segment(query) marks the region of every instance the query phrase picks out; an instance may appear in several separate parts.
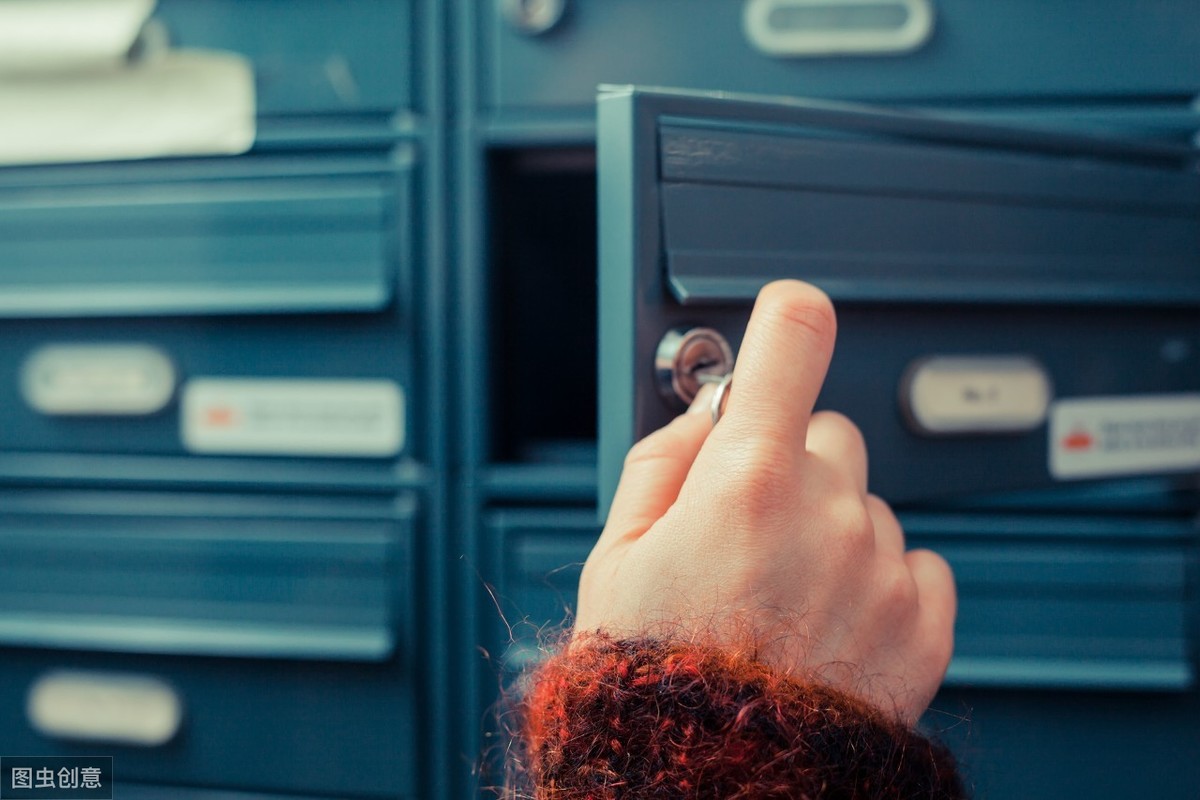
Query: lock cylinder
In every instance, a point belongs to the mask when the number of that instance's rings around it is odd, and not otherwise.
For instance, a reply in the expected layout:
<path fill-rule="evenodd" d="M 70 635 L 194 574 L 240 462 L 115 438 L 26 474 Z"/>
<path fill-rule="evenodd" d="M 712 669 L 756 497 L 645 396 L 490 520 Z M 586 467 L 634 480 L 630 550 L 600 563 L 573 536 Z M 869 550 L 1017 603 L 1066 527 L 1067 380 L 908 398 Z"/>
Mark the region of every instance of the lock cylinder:
<path fill-rule="evenodd" d="M 732 371 L 734 360 L 732 351 L 725 337 L 717 330 L 707 327 L 681 328 L 670 329 L 662 338 L 657 348 L 655 362 L 656 383 L 662 397 L 672 409 L 681 410 L 691 404 L 705 382 L 716 382 Z"/>

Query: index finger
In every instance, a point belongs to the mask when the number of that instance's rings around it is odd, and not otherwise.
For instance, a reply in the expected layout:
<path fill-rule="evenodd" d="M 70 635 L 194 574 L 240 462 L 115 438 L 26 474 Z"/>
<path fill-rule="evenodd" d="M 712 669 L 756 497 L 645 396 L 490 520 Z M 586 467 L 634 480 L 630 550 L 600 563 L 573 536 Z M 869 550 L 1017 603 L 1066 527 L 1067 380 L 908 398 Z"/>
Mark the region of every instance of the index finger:
<path fill-rule="evenodd" d="M 831 360 L 836 334 L 836 320 L 831 301 L 820 289 L 801 281 L 786 280 L 769 283 L 759 292 L 736 362 L 731 392 L 721 424 L 715 432 L 756 439 L 764 437 L 795 446 L 795 453 L 803 453 L 808 423 Z"/>

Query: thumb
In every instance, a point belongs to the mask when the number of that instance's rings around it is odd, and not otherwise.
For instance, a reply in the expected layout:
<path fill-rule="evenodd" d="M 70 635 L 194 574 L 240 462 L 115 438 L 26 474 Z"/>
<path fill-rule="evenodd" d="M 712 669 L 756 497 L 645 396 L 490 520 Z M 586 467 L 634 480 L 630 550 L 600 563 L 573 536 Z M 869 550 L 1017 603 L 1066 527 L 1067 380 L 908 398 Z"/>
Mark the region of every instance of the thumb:
<path fill-rule="evenodd" d="M 662 428 L 634 444 L 627 456 L 605 527 L 597 544 L 612 544 L 623 539 L 636 539 L 646 532 L 674 503 L 694 461 L 712 428 L 710 408 L 714 385 L 705 384 L 687 411 Z"/>

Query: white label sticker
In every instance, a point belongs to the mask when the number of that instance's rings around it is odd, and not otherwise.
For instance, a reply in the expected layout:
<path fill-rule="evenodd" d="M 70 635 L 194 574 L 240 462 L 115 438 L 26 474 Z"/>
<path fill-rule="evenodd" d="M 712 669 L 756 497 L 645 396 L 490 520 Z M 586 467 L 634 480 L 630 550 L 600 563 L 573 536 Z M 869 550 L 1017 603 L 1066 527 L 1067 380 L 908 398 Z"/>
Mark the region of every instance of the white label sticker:
<path fill-rule="evenodd" d="M 908 406 L 913 421 L 922 433 L 934 435 L 947 434 L 1027 431 L 1038 427 L 1044 422 L 1052 393 L 1049 379 L 1039 363 L 1027 356 L 937 356 L 921 360 L 910 368 L 907 394 Z"/>
<path fill-rule="evenodd" d="M 40 733 L 51 738 L 86 741 L 104 741 L 137 746 L 152 747 L 166 744 L 177 734 L 182 720 L 183 706 L 179 693 L 162 680 L 152 676 L 66 671 L 56 671 L 39 677 L 30 689 L 27 701 L 27 715 L 32 727 Z"/>
<path fill-rule="evenodd" d="M 31 353 L 22 366 L 21 389 L 26 402 L 39 413 L 50 415 L 146 415 L 162 410 L 170 401 L 175 391 L 176 375 L 173 364 L 164 352 L 152 346 L 137 344 L 55 344 L 43 346 Z"/>
<path fill-rule="evenodd" d="M 1200 394 L 1170 395 L 1083 398 L 1064 400 L 1054 404 L 1049 429 L 1049 470 L 1057 480 L 1200 469 Z"/>
<path fill-rule="evenodd" d="M 192 452 L 214 454 L 237 454 L 382 457 L 399 454 L 404 445 L 405 411 L 403 390 L 392 381 L 377 380 L 223 379 L 200 378 L 188 382 L 184 389 L 182 404 L 182 435 L 185 446 Z"/>

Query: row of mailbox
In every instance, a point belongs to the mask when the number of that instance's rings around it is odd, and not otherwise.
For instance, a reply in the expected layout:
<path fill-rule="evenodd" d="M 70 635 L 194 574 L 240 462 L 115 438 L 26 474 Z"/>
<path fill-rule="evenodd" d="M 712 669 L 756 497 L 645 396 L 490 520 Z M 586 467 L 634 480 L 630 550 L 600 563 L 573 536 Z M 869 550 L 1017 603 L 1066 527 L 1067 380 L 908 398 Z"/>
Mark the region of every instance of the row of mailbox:
<path fill-rule="evenodd" d="M 416 241 L 430 187 L 419 139 L 340 140 L 336 121 L 427 107 L 437 22 L 458 23 L 476 62 L 477 107 L 506 114 L 568 109 L 590 115 L 596 83 L 621 81 L 910 102 L 1064 102 L 1190 96 L 1199 84 L 1189 4 L 1092 3 L 1088 12 L 1024 2 L 984 8 L 952 0 L 865 3 L 663 0 L 508 2 L 160 0 L 154 15 L 170 46 L 237 51 L 253 62 L 259 118 L 321 119 L 323 146 L 267 146 L 242 157 L 16 169 L 0 172 L 0 397 L 0 478 L 43 484 L 86 477 L 106 491 L 5 490 L 0 508 L 0 636 L 5 746 L 14 752 L 80 754 L 91 730 L 78 709 L 99 709 L 125 780 L 311 794 L 414 797 L 422 769 L 426 674 L 413 658 L 424 646 L 451 647 L 416 619 L 423 500 L 366 500 L 361 489 L 395 491 L 397 465 L 443 459 L 428 387 L 436 351 L 427 302 L 442 303 Z M 1084 450 L 1073 426 L 1105 423 L 1073 400 L 1136 396 L 1100 410 L 1127 424 L 1112 441 L 1165 442 L 1143 473 L 1194 471 L 1200 335 L 1195 323 L 1198 186 L 1179 153 L 956 128 L 845 109 L 765 110 L 761 104 L 609 94 L 600 125 L 602 247 L 601 493 L 607 495 L 627 444 L 674 413 L 654 373 L 655 348 L 670 329 L 704 324 L 737 344 L 754 290 L 772 276 L 816 278 L 838 300 L 843 336 L 823 403 L 851 412 L 867 435 L 881 492 L 912 503 L 1087 476 L 1054 474 L 1053 449 Z M 912 514 L 904 520 L 914 542 L 940 548 L 958 570 L 964 603 L 952 686 L 1158 691 L 1133 696 L 1149 713 L 1167 696 L 1176 744 L 1200 746 L 1178 716 L 1195 713 L 1194 495 L 1171 510 L 1104 518 L 1090 499 L 1065 512 L 1057 494 L 1044 515 Z M 505 645 L 514 666 L 537 653 L 531 631 L 564 618 L 574 586 L 569 564 L 582 562 L 597 531 L 593 512 L 501 512 L 486 522 L 488 577 L 528 623 L 509 644 L 484 610 L 481 637 Z M 176 487 L 356 489 L 357 499 L 139 493 L 119 485 L 166 482 Z M 1021 431 L 970 431 L 972 409 L 950 401 L 948 436 L 945 398 L 1005 401 L 1022 386 Z M 1196 766 L 1163 756 L 1168 780 L 1195 786 Z M 1125 723 L 1134 724 L 1137 703 L 1103 697 Z M 115 702 L 146 710 L 139 718 L 101 713 Z M 1033 796 L 1011 788 L 1019 759 L 996 796 Z M 1166 395 L 1172 428 L 1153 427 Z"/>
<path fill-rule="evenodd" d="M 430 363 L 422 355 L 429 284 L 414 241 L 428 187 L 420 137 L 404 138 L 390 125 L 397 112 L 427 108 L 428 15 L 408 0 L 363 0 L 348 4 L 158 1 L 125 75 L 153 65 L 163 50 L 207 50 L 244 56 L 252 72 L 257 120 L 295 124 L 243 156 L 7 168 L 0 172 L 0 260 L 6 265 L 0 312 L 1 473 L 6 486 L 0 505 L 0 705 L 6 754 L 114 755 L 120 796 L 218 797 L 220 787 L 272 794 L 412 797 L 419 794 L 424 705 L 432 694 L 416 659 L 419 557 L 429 516 L 429 477 L 416 464 L 440 459 L 427 405 Z M 297 495 L 188 493 L 199 486 L 231 492 L 306 488 Z M 144 485 L 173 486 L 179 494 L 137 491 Z M 97 491 L 46 488 L 65 485 L 102 485 Z"/>
<path fill-rule="evenodd" d="M 657 353 L 670 330 L 704 325 L 736 344 L 757 287 L 776 277 L 804 277 L 828 290 L 840 307 L 842 337 L 822 402 L 850 414 L 866 431 L 879 492 L 893 501 L 916 501 L 1080 479 L 1193 470 L 1200 465 L 1200 334 L 1194 322 L 1199 185 L 1185 150 L 996 128 L 849 107 L 614 89 L 600 103 L 600 449 L 602 492 L 608 492 L 627 446 L 679 410 L 654 376 Z M 416 141 L 317 155 L 297 151 L 127 165 L 28 168 L 0 174 L 0 256 L 8 266 L 0 312 L 1 401 L 11 422 L 0 434 L 0 453 L 328 457 L 381 464 L 435 458 L 427 390 L 436 359 L 427 300 L 438 279 L 418 256 L 425 187 Z"/>
<path fill-rule="evenodd" d="M 100 493 L 4 489 L 0 509 L 0 712 L 4 754 L 112 755 L 122 797 L 232 797 L 211 786 L 296 795 L 417 797 L 424 675 L 414 661 L 415 551 L 423 504 L 411 492 L 383 499 L 399 477 L 393 468 L 346 470 L 346 460 L 389 462 L 432 457 L 416 344 L 423 305 L 410 236 L 421 175 L 415 143 L 401 142 L 387 126 L 397 112 L 426 108 L 427 41 L 411 0 L 357 0 L 353 3 L 161 0 L 124 71 L 46 75 L 46 87 L 110 89 L 156 65 L 164 49 L 243 55 L 252 73 L 257 120 L 299 124 L 243 157 L 11 168 L 0 171 L 0 296 L 0 393 L 5 410 L 0 452 L 6 483 L 101 482 L 110 487 Z M 181 486 L 354 488 L 355 498 L 126 494 L 112 485 L 165 482 Z M 42 11 L 14 4 L 2 14 Z"/>
<path fill-rule="evenodd" d="M 3 650 L 0 702 L 8 748 L 25 754 L 74 755 L 105 747 L 117 757 L 122 780 L 321 794 L 411 795 L 421 778 L 418 758 L 430 690 L 417 655 L 452 643 L 417 614 L 425 584 L 418 568 L 425 525 L 420 496 L 349 498 L 28 490 L 4 493 L 0 534 L 0 640 Z M 911 513 L 901 516 L 912 545 L 935 547 L 954 565 L 961 593 L 957 646 L 943 699 L 1023 688 L 1068 705 L 1073 691 L 1102 705 L 1121 705 L 1123 693 L 1160 705 L 1154 697 L 1173 697 L 1171 720 L 1196 704 L 1195 598 L 1187 575 L 1195 568 L 1194 523 L 1188 516 Z M 515 670 L 536 661 L 543 636 L 570 616 L 578 570 L 598 532 L 593 510 L 543 509 L 494 510 L 483 522 L 480 578 L 492 586 L 500 608 L 481 603 L 477 641 L 497 655 L 494 670 Z M 1104 723 L 1110 730 L 1119 718 L 1136 727 L 1138 717 L 1128 707 Z M 1198 732 L 1181 724 L 1181 743 Z M 495 674 L 484 668 L 485 684 L 495 686 Z M 1195 765 L 1179 764 L 1181 782 Z M 978 722 L 1001 724 L 985 713 Z"/>
<path fill-rule="evenodd" d="M 1102 412 L 1139 431 L 1167 408 L 1168 428 L 1148 436 L 1187 438 L 1196 426 L 1195 267 L 1197 186 L 1177 153 L 951 126 L 883 114 L 644 94 L 635 132 L 620 126 L 622 95 L 610 91 L 600 105 L 601 249 L 637 257 L 601 265 L 601 499 L 626 447 L 673 411 L 653 389 L 653 348 L 673 326 L 703 323 L 736 342 L 749 300 L 766 279 L 800 276 L 826 287 L 842 307 L 843 343 L 823 401 L 847 411 L 867 430 L 881 493 L 893 500 L 921 500 L 1121 473 L 1080 452 L 1100 413 L 1077 404 L 1111 396 L 1168 397 Z M 378 463 L 436 458 L 427 376 L 436 358 L 425 325 L 428 272 L 415 244 L 425 206 L 441 188 L 423 184 L 420 141 L 395 140 L 373 147 L 261 149 L 243 157 L 6 170 L 0 177 L 0 256 L 8 267 L 0 300 L 5 425 L 0 453 L 329 457 Z M 729 47 L 705 49 L 785 69 L 788 77 L 702 64 L 617 68 L 605 24 L 647 34 L 746 36 L 744 12 L 757 7 L 767 24 L 861 24 L 814 3 L 708 3 L 683 26 L 670 24 L 685 8 L 676 2 L 598 4 L 579 0 L 543 32 L 521 27 L 509 2 L 461 6 L 480 27 L 500 87 L 511 70 L 535 89 L 542 75 L 596 75 L 729 88 L 856 95 L 844 80 L 804 85 L 813 62 Z M 327 77 L 360 33 L 362 58 L 415 59 L 415 30 L 434 10 L 411 3 L 362 1 L 341 15 L 320 4 L 287 13 L 265 3 L 214 6 L 165 0 L 154 13 L 183 46 L 229 46 L 299 79 L 319 63 Z M 1023 49 L 1026 27 L 1002 24 L 1012 12 L 908 1 L 884 19 L 923 14 L 937 20 L 926 40 L 896 62 L 944 78 L 976 75 L 946 67 L 968 52 L 1010 66 L 981 44 L 986 30 L 1002 47 Z M 1105 3 L 1088 22 L 1107 30 L 1121 21 L 1132 68 L 1119 74 L 1142 83 L 1058 87 L 1056 95 L 1175 94 L 1180 87 L 1159 82 L 1173 56 L 1171 10 L 1142 15 Z M 918 94 L 875 93 L 884 100 L 1031 96 L 1019 80 L 1007 89 L 926 84 L 917 74 L 896 79 Z M 996 432 L 991 418 L 971 427 L 969 402 L 945 403 L 955 393 L 992 402 L 1017 422 Z M 1129 471 L 1184 471 L 1200 463 L 1196 446 L 1185 446 Z M 652 61 L 697 50 L 681 41 L 637 50 Z M 514 54 L 544 50 L 557 67 L 540 70 Z M 266 102 L 261 113 L 295 115 L 317 109 Z M 1046 26 L 1077 24 L 1064 10 L 1043 10 Z M 975 457 L 979 433 L 999 433 L 984 443 L 995 471 Z M 360 111 L 408 102 L 397 96 L 361 102 Z M 1114 80 L 1115 71 L 1087 68 L 1076 74 Z M 1121 326 L 1096 310 L 1119 305 Z M 587 57 L 592 35 L 606 59 Z M 878 63 L 852 62 L 878 79 Z M 570 102 L 591 102 L 592 84 Z M 182 481 L 190 461 L 171 467 Z"/>
<path fill-rule="evenodd" d="M 1157 797 L 1188 797 L 1200 778 L 1192 755 L 1200 745 L 1200 729 L 1194 723 L 1198 711 L 1196 597 L 1189 576 L 1196 569 L 1195 524 L 1190 515 L 1161 516 L 901 513 L 910 546 L 933 547 L 954 567 L 960 597 L 955 653 L 945 685 L 923 724 L 953 746 L 979 796 L 1053 797 L 1080 791 L 1098 798 L 1140 793 L 1149 786 Z M 481 611 L 497 668 L 515 672 L 537 661 L 571 612 L 580 568 L 599 532 L 592 510 L 498 509 L 486 516 L 486 544 L 494 560 L 494 592 L 499 608 Z"/>
<path fill-rule="evenodd" d="M 1060 517 L 1036 515 L 922 512 L 901 515 L 910 547 L 929 547 L 943 554 L 955 570 L 960 597 L 955 656 L 947 678 L 947 686 L 1057 689 L 1182 691 L 1196 686 L 1194 597 L 1187 577 L 1194 564 L 1195 523 L 1187 516 L 1140 518 L 1122 515 Z M 532 510 L 491 511 L 486 542 L 498 564 L 496 589 L 512 633 L 503 662 L 511 670 L 523 668 L 536 657 L 543 632 L 567 621 L 574 599 L 579 570 L 599 532 L 592 513 Z"/>
<path fill-rule="evenodd" d="M 1027 1 L 986 8 L 960 0 L 748 0 L 739 3 L 722 0 L 549 0 L 535 4 L 512 0 L 461 1 L 455 14 L 441 3 L 415 0 L 359 0 L 345 5 L 312 0 L 281 5 L 265 0 L 159 0 L 152 18 L 168 46 L 232 52 L 248 58 L 254 72 L 259 116 L 398 111 L 428 105 L 423 82 L 430 73 L 442 74 L 430 39 L 443 24 L 462 29 L 462 47 L 476 53 L 479 106 L 507 111 L 589 107 L 598 82 L 614 82 L 892 101 L 976 99 L 1090 98 L 1191 96 L 1200 82 L 1190 33 L 1196 16 L 1193 4 L 1178 0 L 1141 7 L 1111 0 L 1091 4 L 1085 16 L 1072 9 Z"/>
<path fill-rule="evenodd" d="M 1090 4 L 1086 16 L 1067 6 L 1054 6 L 1029 0 L 988 6 L 957 0 L 743 0 L 548 0 L 538 3 L 493 0 L 468 4 L 480 43 L 477 71 L 479 105 L 509 114 L 539 110 L 588 109 L 598 83 L 621 83 L 892 102 L 921 102 L 983 99 L 1025 102 L 1044 98 L 1057 102 L 1128 97 L 1192 97 L 1200 83 L 1200 69 L 1194 57 L 1195 5 L 1179 0 L 1138 7 L 1112 0 Z"/>

